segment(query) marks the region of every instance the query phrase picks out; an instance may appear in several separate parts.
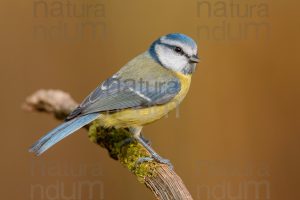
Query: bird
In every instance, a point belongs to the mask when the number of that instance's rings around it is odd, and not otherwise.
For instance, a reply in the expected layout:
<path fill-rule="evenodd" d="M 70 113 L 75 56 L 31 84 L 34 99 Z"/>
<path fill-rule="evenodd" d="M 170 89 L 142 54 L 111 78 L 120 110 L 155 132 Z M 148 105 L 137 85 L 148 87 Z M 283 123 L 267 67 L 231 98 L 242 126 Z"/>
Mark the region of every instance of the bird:
<path fill-rule="evenodd" d="M 171 33 L 160 37 L 153 42 L 148 49 L 131 60 L 112 76 L 104 81 L 93 91 L 68 115 L 63 123 L 49 132 L 32 145 L 29 151 L 39 155 L 43 153 L 61 140 L 75 132 L 79 129 L 97 119 L 102 127 L 127 128 L 134 138 L 147 149 L 151 156 L 147 159 L 153 159 L 161 163 L 169 164 L 169 160 L 163 158 L 155 152 L 142 136 L 141 133 L 143 127 L 162 118 L 179 105 L 186 96 L 190 87 L 192 74 L 195 72 L 196 66 L 199 61 L 197 43 L 190 37 L 181 33 Z"/>

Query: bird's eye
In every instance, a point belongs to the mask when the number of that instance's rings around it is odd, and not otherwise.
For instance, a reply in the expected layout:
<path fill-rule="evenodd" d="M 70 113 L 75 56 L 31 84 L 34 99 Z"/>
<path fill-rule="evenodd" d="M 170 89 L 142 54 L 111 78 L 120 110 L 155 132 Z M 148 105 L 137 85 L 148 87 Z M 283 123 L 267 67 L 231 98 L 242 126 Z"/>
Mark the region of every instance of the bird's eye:
<path fill-rule="evenodd" d="M 175 47 L 174 51 L 178 53 L 183 54 L 183 50 L 179 47 Z"/>

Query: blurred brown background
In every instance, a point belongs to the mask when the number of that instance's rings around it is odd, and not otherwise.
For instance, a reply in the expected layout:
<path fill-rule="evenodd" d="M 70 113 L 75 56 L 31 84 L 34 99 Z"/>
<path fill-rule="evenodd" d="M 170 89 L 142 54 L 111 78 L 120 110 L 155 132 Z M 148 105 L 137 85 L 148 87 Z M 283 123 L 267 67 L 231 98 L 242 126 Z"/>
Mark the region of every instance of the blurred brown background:
<path fill-rule="evenodd" d="M 50 116 L 41 114 L 23 112 L 20 107 L 26 96 L 41 88 L 61 89 L 69 92 L 79 102 L 99 83 L 114 73 L 124 64 L 133 57 L 147 49 L 151 42 L 160 36 L 172 32 L 182 32 L 194 38 L 198 42 L 200 56 L 202 60 L 194 76 L 191 91 L 180 108 L 180 116 L 176 119 L 175 112 L 171 113 L 169 117 L 146 127 L 144 135 L 151 140 L 154 147 L 161 155 L 171 160 L 195 199 L 209 200 L 220 199 L 300 199 L 299 179 L 300 83 L 299 78 L 300 28 L 299 1 L 276 1 L 258 0 L 248 1 L 204 1 L 190 0 L 140 1 L 136 0 L 122 1 L 95 0 L 77 1 L 56 0 L 40 1 L 15 1 L 5 0 L 0 3 L 0 27 L 1 107 L 1 199 L 89 199 L 90 194 L 95 195 L 90 199 L 153 199 L 153 195 L 130 174 L 116 162 L 108 157 L 105 151 L 89 141 L 84 130 L 66 139 L 38 158 L 27 152 L 27 148 L 41 136 L 59 123 Z M 91 192 L 86 188 L 80 188 L 84 182 L 93 186 Z"/>

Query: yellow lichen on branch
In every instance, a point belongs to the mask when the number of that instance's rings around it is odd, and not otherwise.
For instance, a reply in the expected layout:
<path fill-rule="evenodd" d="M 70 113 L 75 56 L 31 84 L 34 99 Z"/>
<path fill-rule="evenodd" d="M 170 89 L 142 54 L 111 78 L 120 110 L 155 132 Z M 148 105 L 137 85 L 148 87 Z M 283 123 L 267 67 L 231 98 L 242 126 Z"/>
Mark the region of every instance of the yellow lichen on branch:
<path fill-rule="evenodd" d="M 139 158 L 147 157 L 152 156 L 148 152 L 143 146 L 136 142 L 129 131 L 125 129 L 105 128 L 101 127 L 96 119 L 89 127 L 89 137 L 91 141 L 107 149 L 109 154 L 112 158 L 117 160 L 135 175 L 136 175 L 140 182 L 144 182 L 146 177 L 154 177 L 156 173 L 156 169 L 159 165 L 153 161 L 138 163 Z"/>

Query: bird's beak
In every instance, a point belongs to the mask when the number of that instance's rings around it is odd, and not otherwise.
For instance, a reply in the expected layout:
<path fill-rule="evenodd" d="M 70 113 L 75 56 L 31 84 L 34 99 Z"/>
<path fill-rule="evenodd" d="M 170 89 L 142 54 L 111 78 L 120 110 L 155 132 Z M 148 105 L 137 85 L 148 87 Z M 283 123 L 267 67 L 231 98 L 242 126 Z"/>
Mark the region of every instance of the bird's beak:
<path fill-rule="evenodd" d="M 197 55 L 194 55 L 189 58 L 189 59 L 191 63 L 198 63 L 200 60 Z"/>

